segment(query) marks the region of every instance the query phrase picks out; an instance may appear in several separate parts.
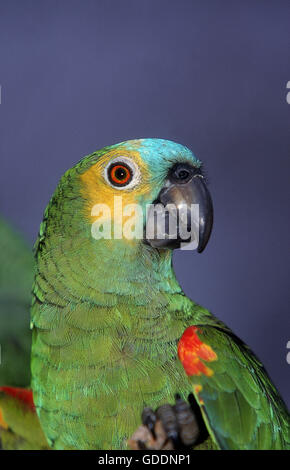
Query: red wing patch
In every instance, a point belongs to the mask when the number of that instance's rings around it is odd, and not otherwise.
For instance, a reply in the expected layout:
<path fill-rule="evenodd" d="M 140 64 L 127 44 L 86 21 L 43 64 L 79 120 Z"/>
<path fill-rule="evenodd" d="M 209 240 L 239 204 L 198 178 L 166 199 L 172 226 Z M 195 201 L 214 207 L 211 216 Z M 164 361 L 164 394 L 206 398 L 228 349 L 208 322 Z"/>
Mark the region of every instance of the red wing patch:
<path fill-rule="evenodd" d="M 213 370 L 206 365 L 205 365 L 203 361 L 209 362 L 217 360 L 217 355 L 210 346 L 202 342 L 198 336 L 196 332 L 201 331 L 198 327 L 192 326 L 186 329 L 181 338 L 178 345 L 178 356 L 184 368 L 186 373 L 190 376 L 195 375 L 199 376 L 203 374 L 207 376 L 211 376 L 213 374 Z"/>
<path fill-rule="evenodd" d="M 10 396 L 20 401 L 30 408 L 33 411 L 35 411 L 35 407 L 33 399 L 33 393 L 31 389 L 18 388 L 14 387 L 13 387 L 4 386 L 0 387 L 0 392 L 2 392 L 9 396 Z"/>

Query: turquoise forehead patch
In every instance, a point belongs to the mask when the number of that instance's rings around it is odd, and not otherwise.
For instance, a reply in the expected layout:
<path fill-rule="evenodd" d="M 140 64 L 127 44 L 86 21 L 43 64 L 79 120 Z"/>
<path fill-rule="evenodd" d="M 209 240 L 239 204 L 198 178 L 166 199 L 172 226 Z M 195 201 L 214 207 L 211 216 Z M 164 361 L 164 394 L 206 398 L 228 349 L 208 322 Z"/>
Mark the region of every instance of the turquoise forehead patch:
<path fill-rule="evenodd" d="M 124 149 L 128 151 L 138 151 L 148 170 L 153 180 L 160 180 L 165 177 L 169 170 L 175 163 L 186 162 L 197 167 L 201 167 L 201 161 L 197 159 L 190 149 L 178 143 L 164 139 L 152 138 L 146 139 L 136 139 L 126 141 L 106 147 L 82 159 L 76 167 L 78 168 L 81 166 L 83 172 L 87 168 L 105 153 L 115 148 Z"/>
<path fill-rule="evenodd" d="M 141 145 L 137 148 L 141 157 L 149 166 L 154 165 L 158 165 L 166 167 L 178 162 L 182 162 L 186 161 L 196 166 L 200 166 L 201 163 L 188 148 L 178 143 L 172 141 L 154 138 L 142 139 L 137 141 Z M 129 150 L 137 149 L 136 148 L 136 140 L 123 142 L 119 145 L 124 147 Z"/>

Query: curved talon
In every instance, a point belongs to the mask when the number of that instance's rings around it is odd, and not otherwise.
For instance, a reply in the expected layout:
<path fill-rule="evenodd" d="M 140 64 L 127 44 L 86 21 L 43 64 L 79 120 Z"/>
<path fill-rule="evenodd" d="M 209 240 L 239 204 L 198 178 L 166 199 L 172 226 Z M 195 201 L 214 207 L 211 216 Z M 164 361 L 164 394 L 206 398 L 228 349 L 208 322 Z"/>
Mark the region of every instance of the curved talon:
<path fill-rule="evenodd" d="M 180 396 L 176 396 L 176 402 L 175 406 L 174 406 L 178 425 L 179 431 L 180 440 L 184 447 L 188 447 L 192 446 L 197 440 L 199 436 L 200 430 L 195 415 L 192 410 L 191 406 L 186 402 L 182 400 Z"/>
<path fill-rule="evenodd" d="M 174 407 L 168 404 L 166 404 L 161 406 L 156 410 L 156 414 L 157 418 L 161 421 L 162 425 L 167 436 L 173 443 L 176 449 L 180 444 L 178 423 Z"/>
<path fill-rule="evenodd" d="M 147 426 L 152 435 L 154 439 L 156 439 L 155 428 L 156 420 L 156 415 L 152 409 L 153 408 L 147 407 L 143 409 L 142 416 L 142 423 L 146 426 Z"/>

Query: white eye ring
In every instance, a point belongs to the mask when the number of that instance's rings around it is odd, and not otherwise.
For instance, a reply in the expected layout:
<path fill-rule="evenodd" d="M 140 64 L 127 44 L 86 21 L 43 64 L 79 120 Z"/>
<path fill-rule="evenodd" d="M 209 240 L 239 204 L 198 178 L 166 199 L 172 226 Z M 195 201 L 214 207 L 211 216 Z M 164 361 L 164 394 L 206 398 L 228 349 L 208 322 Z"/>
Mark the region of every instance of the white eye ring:
<path fill-rule="evenodd" d="M 104 178 L 109 185 L 115 189 L 122 190 L 126 190 L 131 189 L 137 185 L 140 181 L 141 179 L 141 175 L 140 170 L 136 163 L 134 161 L 127 157 L 123 156 L 119 156 L 110 161 L 109 162 L 106 166 L 103 173 Z M 122 186 L 121 185 L 113 184 L 110 178 L 109 177 L 109 170 L 115 163 L 125 164 L 131 170 L 132 174 L 129 183 Z"/>

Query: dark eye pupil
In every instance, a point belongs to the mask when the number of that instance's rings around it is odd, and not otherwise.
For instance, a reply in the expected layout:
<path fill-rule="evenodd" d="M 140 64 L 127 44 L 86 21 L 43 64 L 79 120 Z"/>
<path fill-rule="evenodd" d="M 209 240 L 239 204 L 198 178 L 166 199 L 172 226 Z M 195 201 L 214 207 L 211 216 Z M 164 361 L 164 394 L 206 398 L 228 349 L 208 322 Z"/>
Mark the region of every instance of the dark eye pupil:
<path fill-rule="evenodd" d="M 125 163 L 121 162 L 116 162 L 118 163 L 114 163 L 109 167 L 108 172 L 108 176 L 109 180 L 113 186 L 119 187 L 126 186 L 129 184 L 132 179 L 133 175 L 133 173 L 130 167 Z"/>
<path fill-rule="evenodd" d="M 117 179 L 121 180 L 125 179 L 127 175 L 127 171 L 125 169 L 121 168 L 120 168 L 115 171 L 115 175 Z"/>

